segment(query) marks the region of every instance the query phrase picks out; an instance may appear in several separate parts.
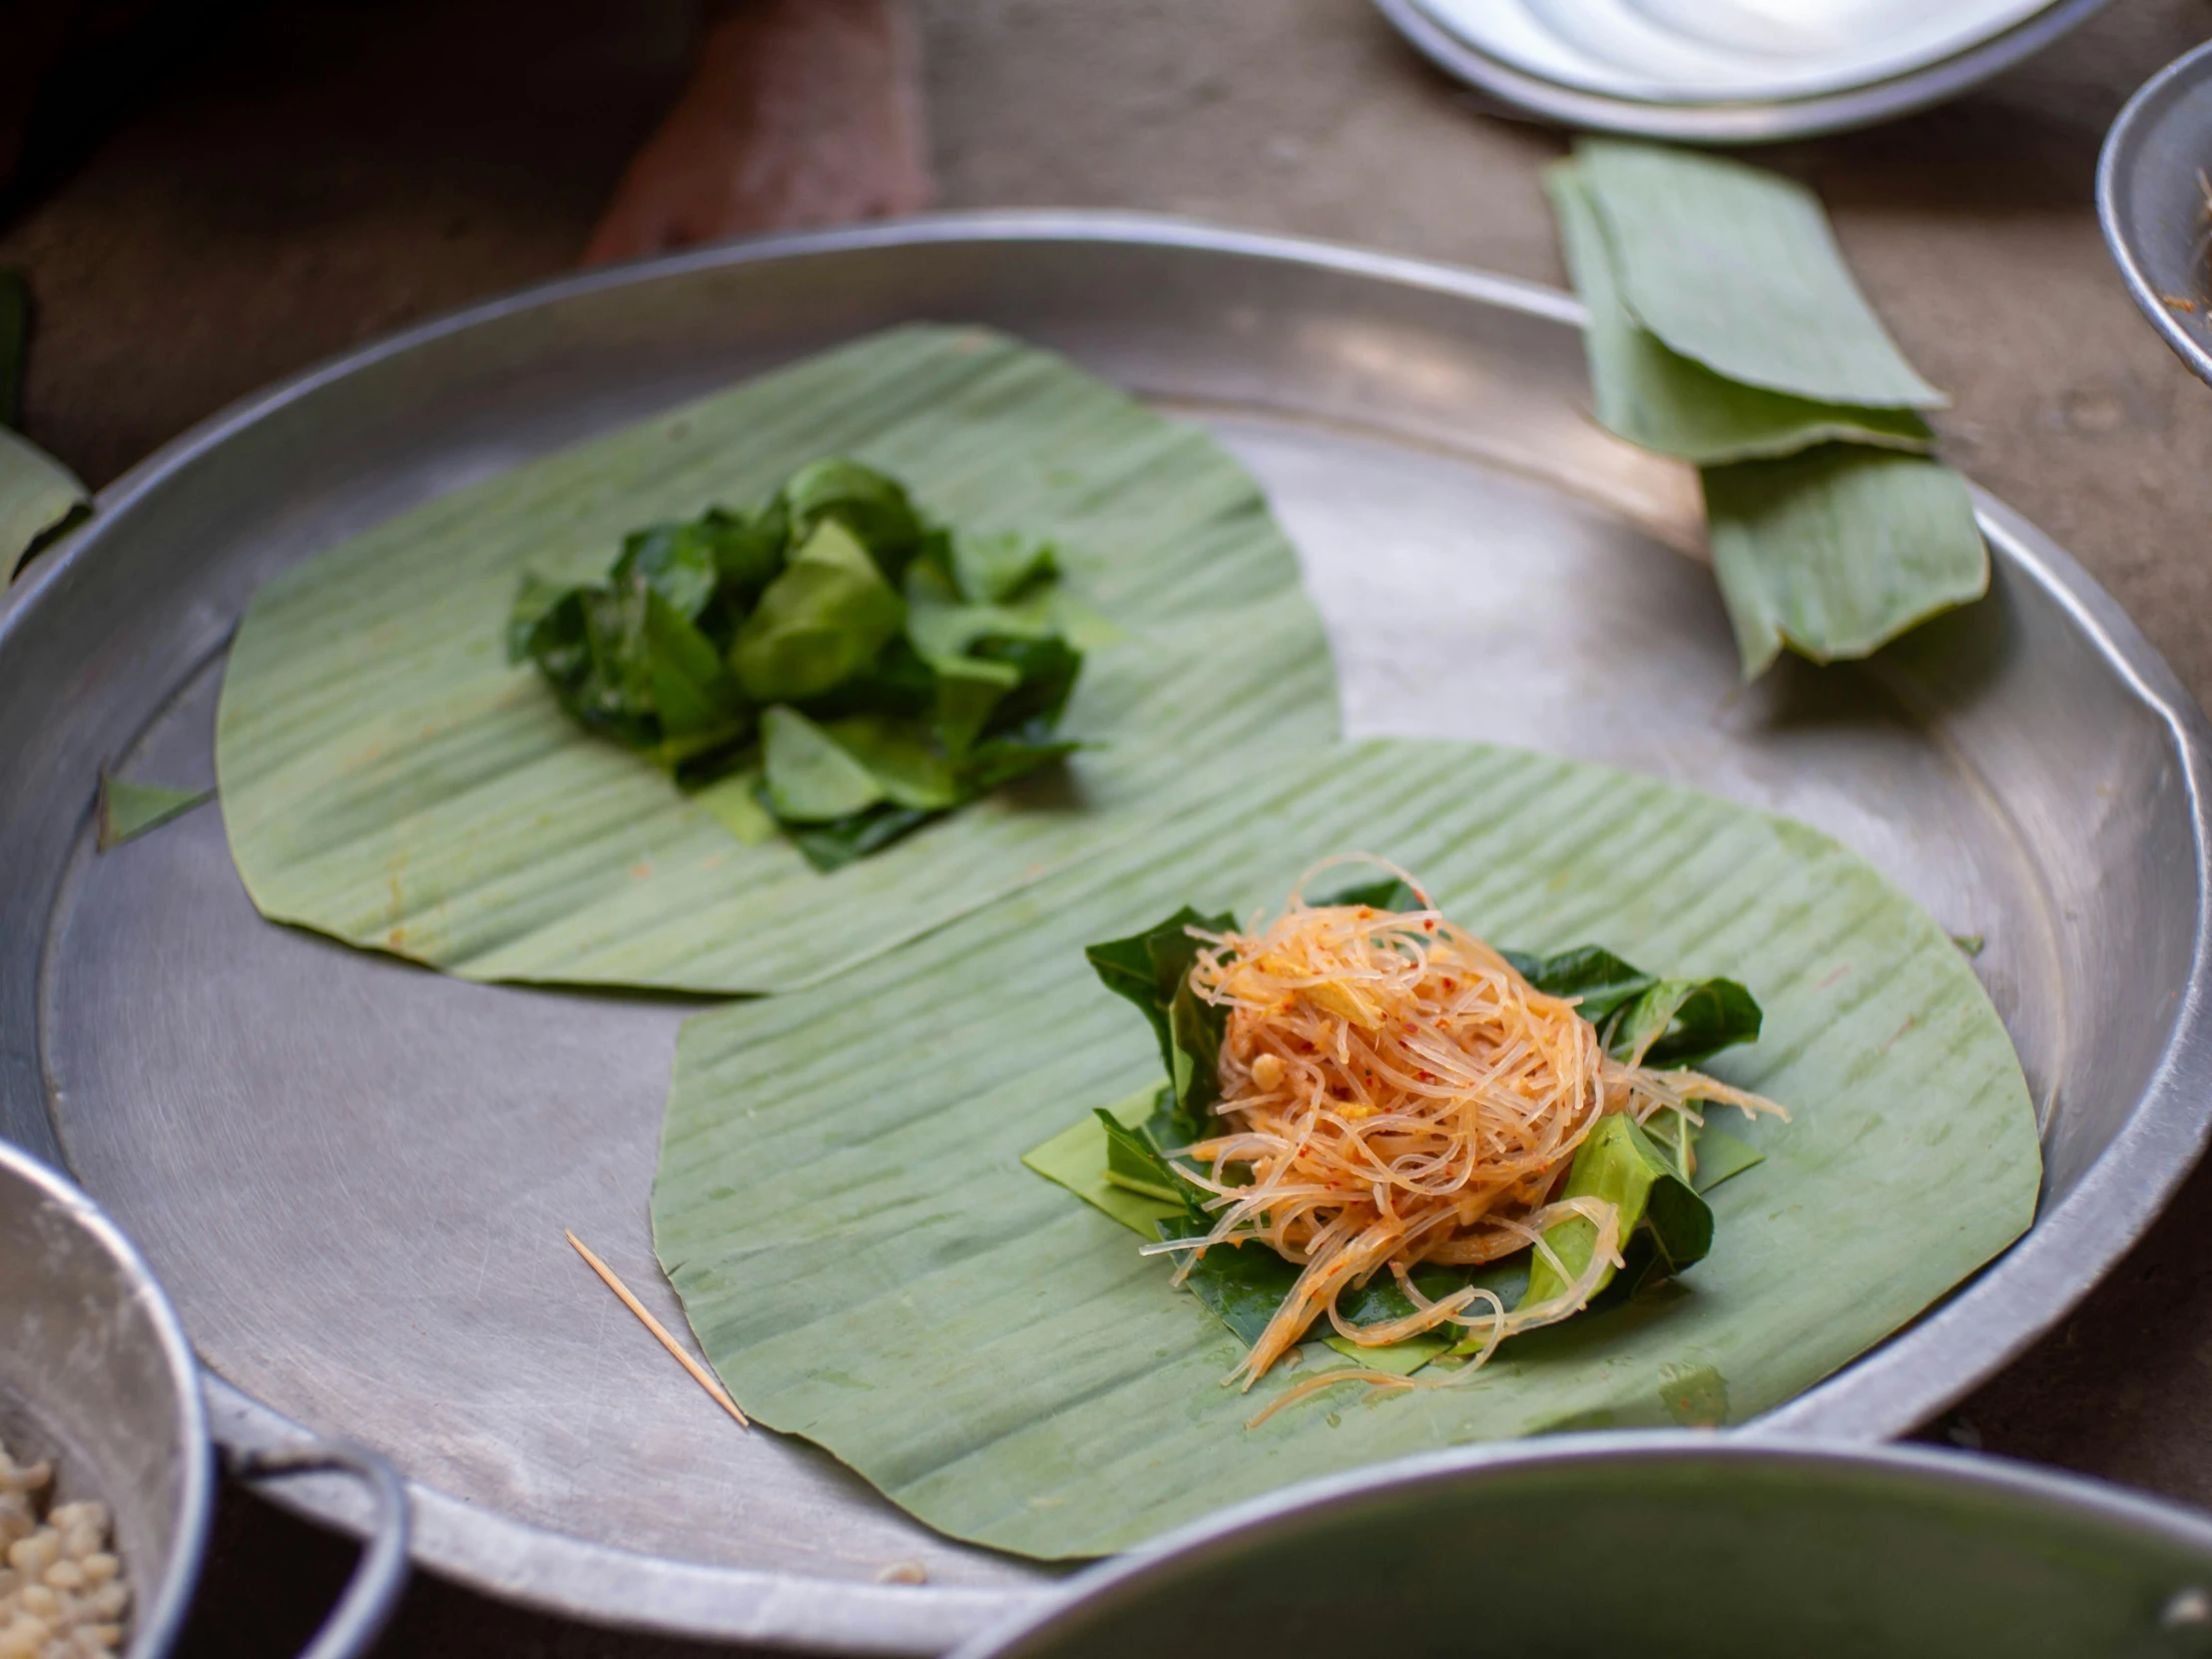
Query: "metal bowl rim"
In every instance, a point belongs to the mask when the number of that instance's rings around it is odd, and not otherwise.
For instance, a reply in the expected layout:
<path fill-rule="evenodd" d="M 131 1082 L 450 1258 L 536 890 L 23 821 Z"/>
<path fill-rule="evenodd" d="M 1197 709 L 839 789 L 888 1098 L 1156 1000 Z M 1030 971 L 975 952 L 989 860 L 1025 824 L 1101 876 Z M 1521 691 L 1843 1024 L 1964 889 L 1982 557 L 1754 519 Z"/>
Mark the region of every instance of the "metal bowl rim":
<path fill-rule="evenodd" d="M 2169 729 L 2189 808 L 2200 875 L 2192 963 L 2164 1057 L 2126 1126 L 2062 1202 L 2037 1216 L 2032 1230 L 1948 1301 L 1759 1422 L 1769 1432 L 1882 1439 L 1906 1432 L 1982 1381 L 2056 1323 L 2146 1230 L 2200 1157 L 2212 1128 L 2212 1092 L 2188 1085 L 2188 1076 L 2212 1076 L 2212 894 L 2202 877 L 2212 839 L 2206 773 L 2212 765 L 2212 727 L 2141 632 L 2070 556 L 2010 508 L 1976 487 L 1977 518 L 1994 554 L 2059 605 L 2123 683 Z M 1579 327 L 1587 314 L 1575 297 L 1538 283 L 1355 247 L 1136 212 L 1018 209 L 957 213 L 749 239 L 555 277 L 434 316 L 323 360 L 201 421 L 101 490 L 92 522 L 0 594 L 0 650 L 67 570 L 92 556 L 106 529 L 159 485 L 246 427 L 354 372 L 512 313 L 640 282 L 780 260 L 952 244 L 1140 246 L 1301 266 L 1427 290 Z M 685 1635 L 764 1640 L 811 1651 L 937 1652 L 1008 1608 L 1031 1605 L 1045 1592 L 928 1585 L 898 1586 L 671 1559 L 576 1537 L 496 1513 L 410 1480 L 419 1562 L 545 1609 L 588 1620 Z M 263 1449 L 312 1439 L 311 1431 L 211 1373 L 206 1380 L 222 1441 Z M 345 1502 L 304 1486 L 271 1494 L 289 1508 L 358 1533 L 359 1518 Z M 2025 1325 L 2001 1306 L 2018 1280 L 2034 1279 L 2042 1310 Z M 1915 1367 L 1928 1350 L 1965 1354 L 1933 1384 Z M 2116 1224 L 2088 1212 L 2124 1206 L 2134 1219 Z"/>
<path fill-rule="evenodd" d="M 2133 239 L 2121 221 L 2119 197 L 2133 177 L 2138 145 L 2146 129 L 2173 95 L 2212 75 L 2212 41 L 2207 41 L 2164 66 L 2130 98 L 2108 131 L 2100 152 L 2096 174 L 2095 195 L 2100 227 L 2109 252 L 2135 303 L 2172 350 L 2197 375 L 2212 383 L 2212 351 L 2179 322 L 2145 272 Z"/>
<path fill-rule="evenodd" d="M 1676 104 L 1659 104 L 1577 89 L 1513 67 L 1468 45 L 1428 15 L 1412 0 L 1374 0 L 1402 37 L 1441 70 L 1524 111 L 1566 126 L 1671 141 L 1720 145 L 1762 145 L 1833 134 L 1916 113 L 1965 91 L 2032 56 L 2100 10 L 2109 0 L 2059 0 L 1973 47 L 1914 71 L 1844 90 L 1797 99 Z"/>
<path fill-rule="evenodd" d="M 1469 1484 L 1534 1467 L 1673 1464 L 1795 1469 L 1824 1477 L 1844 1470 L 1900 1476 L 1923 1490 L 1977 1490 L 1990 1496 L 2180 1545 L 2212 1563 L 2212 1516 L 2081 1475 L 1994 1455 L 1923 1445 L 1861 1445 L 1823 1440 L 1772 1437 L 1744 1431 L 1720 1434 L 1682 1428 L 1571 1434 L 1445 1449 L 1316 1479 L 1227 1508 L 1085 1570 L 1044 1608 L 1011 1616 L 947 1655 L 945 1659 L 992 1659 L 1022 1642 L 1050 1635 L 1061 1620 L 1079 1620 L 1089 1607 L 1139 1591 L 1152 1574 L 1170 1566 L 1199 1566 L 1339 1506 L 1395 1494 L 1412 1503 L 1429 1488 Z"/>
<path fill-rule="evenodd" d="M 0 1170 L 37 1189 L 117 1264 L 154 1331 L 172 1380 L 178 1434 L 185 1453 L 178 1532 L 158 1586 L 147 1606 L 133 1617 L 128 1653 L 133 1656 L 168 1654 L 186 1619 L 208 1546 L 214 1497 L 213 1464 L 198 1361 L 172 1304 L 135 1246 L 89 1196 L 48 1165 L 6 1143 L 0 1141 Z"/>

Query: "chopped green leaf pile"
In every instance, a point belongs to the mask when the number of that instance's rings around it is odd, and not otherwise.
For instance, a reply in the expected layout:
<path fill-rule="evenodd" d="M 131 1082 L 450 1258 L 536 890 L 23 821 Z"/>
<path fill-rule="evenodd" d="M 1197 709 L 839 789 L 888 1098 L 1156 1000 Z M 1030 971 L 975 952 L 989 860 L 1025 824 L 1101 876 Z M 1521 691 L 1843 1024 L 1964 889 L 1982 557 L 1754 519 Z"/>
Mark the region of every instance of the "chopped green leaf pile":
<path fill-rule="evenodd" d="M 804 466 L 756 513 L 713 507 L 694 520 L 659 524 L 631 533 L 603 583 L 563 584 L 525 576 L 508 622 L 508 660 L 534 662 L 572 719 L 672 774 L 741 837 L 751 840 L 764 821 L 784 830 L 818 869 L 831 870 L 886 845 L 924 824 L 1075 751 L 1057 729 L 1083 660 L 1062 634 L 1054 606 L 1055 550 L 1018 534 L 970 535 L 928 521 L 895 478 L 851 460 L 829 458 Z"/>
<path fill-rule="evenodd" d="M 1852 278 L 1814 193 L 1779 175 L 1722 158 L 1618 140 L 1584 139 L 1546 178 L 1571 278 L 1590 310 L 1584 337 L 1599 421 L 1630 442 L 1701 466 L 1716 574 L 1735 629 L 1745 679 L 1764 673 L 1785 647 L 1819 663 L 1865 656 L 1934 615 L 1983 594 L 1988 562 L 1964 479 L 1929 454 L 1936 437 L 1920 411 L 1946 401 L 1908 364 Z"/>

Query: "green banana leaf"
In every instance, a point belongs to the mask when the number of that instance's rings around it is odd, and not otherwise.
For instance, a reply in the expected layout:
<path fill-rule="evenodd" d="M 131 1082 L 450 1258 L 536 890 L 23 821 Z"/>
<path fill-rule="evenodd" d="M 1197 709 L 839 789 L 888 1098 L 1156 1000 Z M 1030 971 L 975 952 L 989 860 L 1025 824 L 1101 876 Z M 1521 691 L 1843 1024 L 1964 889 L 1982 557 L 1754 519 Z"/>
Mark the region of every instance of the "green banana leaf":
<path fill-rule="evenodd" d="M 8 428 L 20 427 L 21 393 L 31 320 L 29 286 L 20 272 L 0 269 L 0 587 L 5 587 L 30 555 L 74 526 L 91 508 L 85 487 L 68 468 Z"/>
<path fill-rule="evenodd" d="M 1583 138 L 1574 145 L 1575 172 L 1610 239 L 1623 299 L 1634 318 L 1673 351 L 1737 382 L 1825 402 L 1896 408 L 1941 407 L 1948 399 L 1918 374 L 1889 335 L 1847 268 L 1817 195 L 1780 174 L 1735 160 L 1633 141 Z"/>
<path fill-rule="evenodd" d="M 1785 646 L 1816 662 L 1861 658 L 1934 615 L 1982 596 L 1988 583 L 1988 558 L 1964 478 L 1933 459 L 1837 443 L 1789 457 L 1706 468 L 1702 474 L 1713 563 L 1736 636 L 1745 680 L 1764 674 Z"/>
<path fill-rule="evenodd" d="M 2031 1220 L 2040 1168 L 2029 1095 L 2002 1027 L 1966 960 L 1931 918 L 1866 862 L 1811 829 L 1639 776 L 1485 745 L 1374 740 L 1211 778 L 1160 804 L 1153 828 L 822 988 L 695 1015 L 681 1035 L 653 1202 L 656 1247 L 705 1352 L 737 1398 L 765 1424 L 815 1440 L 940 1531 L 1038 1557 L 1092 1556 L 1297 1479 L 1417 1450 L 1558 1428 L 1747 1419 L 1794 1395 L 1912 1319 L 2016 1237 Z M 1630 961 L 1741 980 L 1766 1010 L 1759 1042 L 1713 1060 L 1714 1072 L 1788 1103 L 1792 1121 L 1729 1126 L 1766 1158 L 1756 1174 L 1710 1188 L 1715 1250 L 1672 1290 L 1515 1339 L 1463 1387 L 1330 1392 L 1245 1426 L 1282 1389 L 1336 1361 L 1322 1348 L 1243 1394 L 1220 1385 L 1242 1348 L 1118 1222 L 1022 1167 L 1022 1155 L 1084 1113 L 1159 1086 L 1159 1046 L 1095 976 L 1080 941 L 1117 937 L 1186 901 L 1245 914 L 1277 906 L 1310 861 L 1352 848 L 1382 854 L 1419 875 L 1448 913 L 1485 936 L 1544 952 L 1595 941 Z"/>
<path fill-rule="evenodd" d="M 1821 442 L 1846 439 L 1912 451 L 1933 449 L 1934 431 L 1913 409 L 1867 407 L 1810 399 L 1737 381 L 1674 351 L 1636 321 L 1621 298 L 1617 254 L 1573 163 L 1559 163 L 1544 174 L 1572 282 L 1590 312 L 1584 335 L 1598 421 L 1640 447 L 1703 464 L 1791 454 Z"/>
<path fill-rule="evenodd" d="M 114 778 L 102 770 L 96 808 L 96 849 L 104 852 L 131 841 L 215 798 L 215 790 L 190 790 Z"/>
<path fill-rule="evenodd" d="M 709 992 L 774 992 L 826 978 L 1099 850 L 1144 822 L 1158 789 L 1251 750 L 1283 752 L 1330 741 L 1338 723 L 1326 635 L 1255 481 L 1213 441 L 1050 354 L 976 327 L 911 326 L 867 338 L 429 503 L 276 578 L 255 597 L 232 650 L 218 722 L 217 764 L 233 856 L 262 913 L 476 978 L 618 984 Z M 733 788 L 689 799 L 645 761 L 577 730 L 531 668 L 506 665 L 501 641 L 521 575 L 596 580 L 632 529 L 760 500 L 798 466 L 826 455 L 851 456 L 905 480 L 927 511 L 978 536 L 1018 535 L 1054 545 L 1069 625 L 1087 660 L 1059 734 L 1088 746 L 1064 765 L 997 792 L 852 866 L 823 875 L 784 839 L 763 841 Z"/>
<path fill-rule="evenodd" d="M 73 473 L 60 462 L 11 431 L 0 428 L 0 586 L 6 586 L 29 556 L 68 530 L 90 510 L 89 494 Z"/>

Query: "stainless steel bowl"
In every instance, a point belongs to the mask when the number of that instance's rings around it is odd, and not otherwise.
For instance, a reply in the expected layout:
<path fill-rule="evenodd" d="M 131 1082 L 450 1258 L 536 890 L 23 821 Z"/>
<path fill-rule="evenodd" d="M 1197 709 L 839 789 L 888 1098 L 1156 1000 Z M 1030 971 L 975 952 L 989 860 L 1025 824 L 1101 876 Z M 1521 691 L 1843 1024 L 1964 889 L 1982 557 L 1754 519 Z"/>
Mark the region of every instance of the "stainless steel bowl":
<path fill-rule="evenodd" d="M 168 1652 L 184 1617 L 206 1546 L 214 1482 L 195 1359 L 174 1314 L 133 1248 L 84 1195 L 22 1156 L 0 1145 L 0 1439 L 19 1457 L 51 1458 L 62 1498 L 96 1497 L 109 1505 L 133 1605 L 132 1659 Z"/>
<path fill-rule="evenodd" d="M 1437 21 L 1415 0 L 1374 0 L 1393 28 L 1440 69 L 1513 109 L 1566 126 L 1683 143 L 1730 146 L 1771 144 L 1860 128 L 1907 115 L 1953 98 L 2046 48 L 2101 9 L 2108 0 L 2058 0 L 1974 46 L 1907 73 L 1813 96 L 1684 103 L 1648 101 L 1586 90 L 1537 75 L 1474 48 Z"/>
<path fill-rule="evenodd" d="M 2212 41 L 2168 64 L 2138 91 L 2115 120 L 2101 151 L 2096 187 L 2099 218 L 2110 251 L 2136 303 L 2178 356 L 2201 377 L 2212 382 Z"/>
<path fill-rule="evenodd" d="M 2212 1652 L 2212 1520 L 2111 1487 L 1997 1459 L 1920 1448 L 1866 1449 L 1666 1433 L 1570 1437 L 1443 1453 L 1308 1485 L 1231 1512 L 1073 1580 L 1049 1610 L 958 1649 L 953 1659 L 1218 1659 L 1225 1653 L 1424 1656 L 1541 1653 L 1547 1657 L 1691 1654 L 1703 1659 L 1933 1659 L 1998 1653 L 2010 1659 L 2136 1659 Z"/>
<path fill-rule="evenodd" d="M 168 1299 L 130 1243 L 82 1192 L 43 1166 L 0 1142 L 0 1438 L 17 1457 L 51 1459 L 60 1500 L 102 1500 L 114 1515 L 114 1540 L 131 1593 L 129 1659 L 154 1659 L 171 1651 L 183 1624 L 206 1548 L 212 1507 L 213 1461 L 197 1361 Z M 381 1628 L 405 1576 L 406 1537 L 404 1489 L 385 1463 L 354 1447 L 327 1444 L 234 1461 L 236 1472 L 255 1480 L 333 1471 L 354 1474 L 377 1494 L 378 1525 L 353 1582 L 308 1650 L 310 1659 L 333 1659 L 363 1650 Z"/>

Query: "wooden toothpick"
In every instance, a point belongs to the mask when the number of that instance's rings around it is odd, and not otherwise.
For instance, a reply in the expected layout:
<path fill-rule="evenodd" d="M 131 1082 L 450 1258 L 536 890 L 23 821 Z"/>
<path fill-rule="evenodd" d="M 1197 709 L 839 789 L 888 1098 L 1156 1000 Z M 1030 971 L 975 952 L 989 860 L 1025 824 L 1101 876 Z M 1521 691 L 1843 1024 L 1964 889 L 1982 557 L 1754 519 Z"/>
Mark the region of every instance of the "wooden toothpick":
<path fill-rule="evenodd" d="M 657 1319 L 638 1300 L 614 1272 L 609 1268 L 571 1231 L 564 1230 L 568 1241 L 592 1269 L 713 1398 L 731 1414 L 741 1426 L 750 1427 L 750 1420 L 717 1380 L 686 1351 Z"/>

